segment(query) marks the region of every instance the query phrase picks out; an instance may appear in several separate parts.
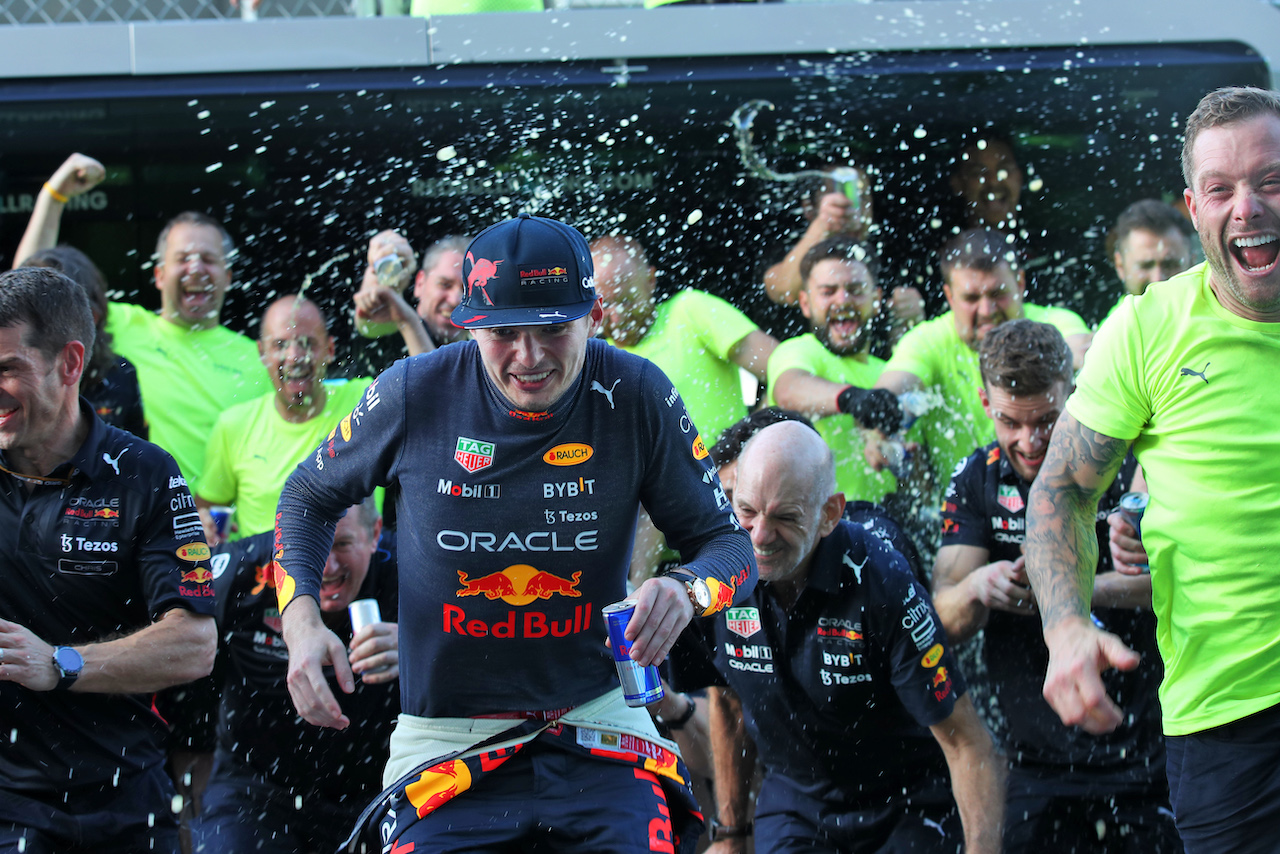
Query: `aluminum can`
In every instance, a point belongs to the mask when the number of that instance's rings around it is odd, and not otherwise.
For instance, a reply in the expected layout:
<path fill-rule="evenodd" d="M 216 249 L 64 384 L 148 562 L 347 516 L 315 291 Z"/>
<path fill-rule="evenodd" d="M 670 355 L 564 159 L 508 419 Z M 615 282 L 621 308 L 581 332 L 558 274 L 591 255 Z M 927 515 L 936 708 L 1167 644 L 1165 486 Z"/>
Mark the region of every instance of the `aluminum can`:
<path fill-rule="evenodd" d="M 1119 512 L 1133 527 L 1139 539 L 1141 539 L 1141 521 L 1149 502 L 1149 495 L 1145 492 L 1129 492 L 1122 496 L 1119 503 Z M 1137 565 L 1146 572 L 1150 571 L 1149 565 L 1142 564 Z"/>
<path fill-rule="evenodd" d="M 1144 492 L 1129 492 L 1122 496 L 1119 503 L 1119 509 L 1122 515 L 1134 528 L 1139 537 L 1141 536 L 1141 521 L 1149 501 L 1149 494 Z"/>
<path fill-rule="evenodd" d="M 636 604 L 635 600 L 627 599 L 602 608 L 615 664 L 623 691 L 626 704 L 633 707 L 645 706 L 662 698 L 664 694 L 657 666 L 642 667 L 629 656 L 631 645 L 625 638 L 625 630 L 632 616 Z"/>
<path fill-rule="evenodd" d="M 219 538 L 225 540 L 227 533 L 228 523 L 233 510 L 227 506 L 211 506 L 209 511 L 214 522 L 215 528 Z"/>
<path fill-rule="evenodd" d="M 374 623 L 381 622 L 380 608 L 377 599 L 367 598 L 352 601 L 348 608 L 353 636 L 366 626 Z"/>
<path fill-rule="evenodd" d="M 403 261 L 398 254 L 394 253 L 378 259 L 374 266 L 374 272 L 379 285 L 391 289 L 398 289 L 404 266 Z"/>

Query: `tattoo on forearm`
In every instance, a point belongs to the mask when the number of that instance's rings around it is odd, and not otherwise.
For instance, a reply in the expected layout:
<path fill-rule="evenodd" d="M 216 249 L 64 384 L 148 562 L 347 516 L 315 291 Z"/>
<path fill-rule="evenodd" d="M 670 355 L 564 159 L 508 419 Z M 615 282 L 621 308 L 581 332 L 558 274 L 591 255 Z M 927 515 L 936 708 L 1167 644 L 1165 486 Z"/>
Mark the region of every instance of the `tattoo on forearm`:
<path fill-rule="evenodd" d="M 1092 431 L 1065 412 L 1058 421 L 1043 465 L 1029 495 L 1028 526 L 1025 550 L 1027 569 L 1046 628 L 1067 617 L 1088 615 L 1098 551 L 1095 523 L 1098 500 L 1114 479 L 1128 451 L 1130 442 Z"/>

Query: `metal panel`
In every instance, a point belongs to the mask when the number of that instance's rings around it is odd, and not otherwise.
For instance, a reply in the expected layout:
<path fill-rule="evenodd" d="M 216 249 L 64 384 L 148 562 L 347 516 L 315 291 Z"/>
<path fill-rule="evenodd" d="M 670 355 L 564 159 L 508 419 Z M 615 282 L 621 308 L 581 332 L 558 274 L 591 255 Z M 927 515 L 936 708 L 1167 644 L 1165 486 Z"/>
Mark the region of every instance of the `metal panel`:
<path fill-rule="evenodd" d="M 26 27 L 0 27 L 0 56 L 4 57 L 0 75 L 10 78 L 51 77 L 74 75 L 115 75 L 131 73 L 131 33 L 126 26 L 110 24 L 86 24 L 82 25 L 50 25 Z"/>
<path fill-rule="evenodd" d="M 414 66 L 428 62 L 427 20 L 411 18 L 316 18 L 287 20 L 263 19 L 251 23 L 233 20 L 181 23 L 130 24 L 134 37 L 134 74 L 161 74 Z"/>

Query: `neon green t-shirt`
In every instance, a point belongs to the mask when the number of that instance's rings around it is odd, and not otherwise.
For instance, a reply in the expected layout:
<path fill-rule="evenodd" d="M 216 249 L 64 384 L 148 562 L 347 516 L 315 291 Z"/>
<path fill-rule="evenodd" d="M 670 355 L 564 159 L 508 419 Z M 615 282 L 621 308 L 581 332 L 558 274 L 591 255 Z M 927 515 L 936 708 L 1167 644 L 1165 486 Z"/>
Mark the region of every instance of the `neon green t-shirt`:
<path fill-rule="evenodd" d="M 994 426 L 983 410 L 978 392 L 982 385 L 978 354 L 963 342 L 956 331 L 953 312 L 949 312 L 920 324 L 903 336 L 885 367 L 885 371 L 906 371 L 918 377 L 926 389 L 940 393 L 942 404 L 921 417 L 916 429 L 930 450 L 936 482 L 945 488 L 957 463 L 975 450 L 995 440 Z M 1030 320 L 1053 325 L 1065 336 L 1088 333 L 1089 329 L 1081 317 L 1066 309 L 1024 304 L 1024 316 Z"/>
<path fill-rule="evenodd" d="M 272 390 L 254 341 L 223 327 L 197 331 L 187 330 L 146 309 L 127 303 L 112 302 L 109 306 L 106 328 L 113 338 L 113 350 L 133 363 L 136 369 L 151 440 L 173 455 L 189 484 L 196 484 L 202 475 L 206 445 L 214 424 L 223 410 Z"/>
<path fill-rule="evenodd" d="M 1248 321 L 1223 309 L 1209 287 L 1204 263 L 1125 301 L 1099 331 L 1066 409 L 1083 425 L 1104 435 L 1131 441 L 1148 483 L 1150 502 L 1142 522 L 1143 541 L 1150 559 L 1158 645 L 1166 668 L 1160 693 L 1166 735 L 1183 735 L 1225 724 L 1280 703 L 1280 578 L 1276 564 L 1280 551 L 1280 417 L 1280 324 Z"/>
<path fill-rule="evenodd" d="M 861 388 L 872 388 L 885 366 L 885 362 L 873 356 L 867 356 L 865 362 L 854 357 L 834 355 L 814 334 L 810 333 L 781 342 L 770 358 L 768 367 L 769 405 L 778 405 L 774 395 L 779 377 L 788 370 L 798 369 L 833 382 L 851 384 Z M 849 501 L 860 500 L 878 502 L 897 489 L 897 480 L 887 469 L 878 473 L 867 466 L 863 451 L 865 444 L 858 426 L 850 415 L 841 413 L 815 419 L 815 426 L 833 452 L 835 458 L 837 485 Z"/>
<path fill-rule="evenodd" d="M 747 409 L 742 397 L 739 366 L 730 360 L 730 354 L 747 335 L 759 328 L 740 311 L 721 298 L 693 289 L 687 289 L 672 296 L 656 307 L 653 326 L 639 343 L 622 349 L 650 360 L 663 370 L 679 391 L 697 428 L 707 447 L 713 445 L 723 431 L 746 415 Z"/>
<path fill-rule="evenodd" d="M 203 476 L 193 490 L 196 495 L 215 504 L 235 505 L 235 517 L 239 530 L 233 538 L 240 538 L 274 529 L 277 505 L 285 482 L 299 462 L 314 452 L 324 438 L 359 402 L 372 378 L 325 381 L 327 396 L 324 410 L 316 417 L 301 423 L 287 422 L 276 409 L 274 392 L 230 408 L 218 419 L 209 440 Z"/>

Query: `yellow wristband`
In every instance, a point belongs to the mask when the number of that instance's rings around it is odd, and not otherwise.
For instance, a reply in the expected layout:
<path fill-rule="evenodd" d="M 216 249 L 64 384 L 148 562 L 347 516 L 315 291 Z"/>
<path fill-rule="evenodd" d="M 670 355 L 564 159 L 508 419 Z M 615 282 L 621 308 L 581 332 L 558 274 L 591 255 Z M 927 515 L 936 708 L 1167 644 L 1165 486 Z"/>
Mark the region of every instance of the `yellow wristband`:
<path fill-rule="evenodd" d="M 69 197 L 57 191 L 48 182 L 44 182 L 43 189 L 56 201 L 65 204 L 69 201 Z"/>

